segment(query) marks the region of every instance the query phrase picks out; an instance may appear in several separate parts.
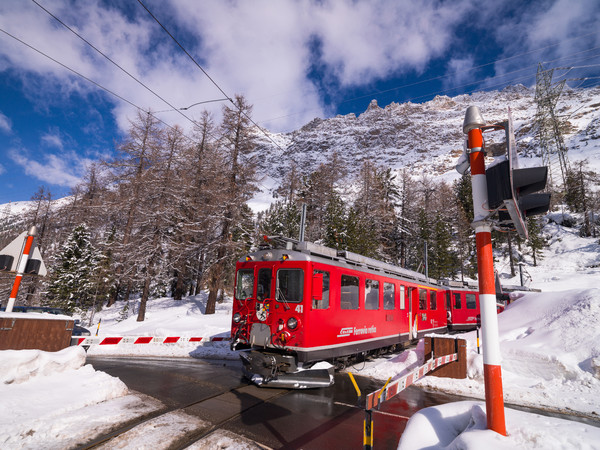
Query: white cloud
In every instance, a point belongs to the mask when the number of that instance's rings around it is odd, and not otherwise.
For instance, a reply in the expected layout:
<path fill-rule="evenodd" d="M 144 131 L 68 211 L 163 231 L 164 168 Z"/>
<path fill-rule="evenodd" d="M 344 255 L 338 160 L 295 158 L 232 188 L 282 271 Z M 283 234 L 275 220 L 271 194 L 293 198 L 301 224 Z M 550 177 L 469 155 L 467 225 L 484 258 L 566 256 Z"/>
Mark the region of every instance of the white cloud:
<path fill-rule="evenodd" d="M 469 56 L 462 58 L 451 58 L 447 65 L 447 74 L 443 81 L 443 89 L 450 89 L 466 85 L 474 80 L 474 60 L 473 56 Z M 449 95 L 453 95 L 451 91 Z"/>
<path fill-rule="evenodd" d="M 40 160 L 32 159 L 24 149 L 13 149 L 8 152 L 9 158 L 23 169 L 26 175 L 33 177 L 41 181 L 54 185 L 72 187 L 79 183 L 80 179 L 86 168 L 92 161 L 86 158 L 83 158 L 73 152 L 65 152 L 58 155 L 50 153 L 44 153 Z"/>
<path fill-rule="evenodd" d="M 12 129 L 12 124 L 10 119 L 5 115 L 1 112 L 0 113 L 0 131 L 2 131 L 6 133 L 11 133 Z"/>
<path fill-rule="evenodd" d="M 288 130 L 303 125 L 316 116 L 325 116 L 327 112 L 317 88 L 308 76 L 314 62 L 309 43 L 317 41 L 321 44 L 320 63 L 338 86 L 366 85 L 393 73 L 420 72 L 434 58 L 442 54 L 451 43 L 454 27 L 471 5 L 467 0 L 448 3 L 435 0 L 416 2 L 307 0 L 293 1 L 176 1 L 166 7 L 164 3 L 149 3 L 150 8 L 229 95 L 243 94 L 254 107 L 254 118 L 260 122 L 279 117 L 266 125 L 272 130 Z M 120 10 L 95 3 L 89 4 L 55 1 L 47 3 L 47 8 L 176 107 L 224 97 L 219 91 L 140 7 L 131 7 L 127 17 Z M 14 0 L 0 4 L 0 26 L 48 54 L 138 105 L 160 111 L 170 108 L 97 54 L 33 3 Z M 84 94 L 96 88 L 4 35 L 0 55 L 9 60 L 11 66 L 26 73 L 42 75 L 51 89 L 44 89 L 38 85 L 36 91 L 46 93 L 43 100 L 51 102 L 75 92 Z M 134 117 L 132 106 L 113 100 L 117 122 L 123 131 L 128 126 L 127 117 Z M 189 128 L 190 124 L 177 113 L 161 113 L 160 118 Z M 204 107 L 219 113 L 222 105 L 214 102 L 185 113 L 197 116 Z M 57 81 L 61 90 L 57 97 Z"/>
<path fill-rule="evenodd" d="M 574 51 L 568 37 L 594 31 L 600 21 L 597 0 L 534 2 L 500 0 L 491 8 L 483 8 L 474 0 L 443 1 L 439 0 L 405 1 L 371 0 L 255 0 L 251 1 L 193 0 L 148 1 L 149 8 L 161 20 L 228 95 L 243 94 L 254 107 L 254 119 L 275 131 L 295 129 L 317 116 L 323 117 L 329 113 L 321 89 L 331 89 L 326 95 L 336 99 L 339 87 L 367 86 L 390 75 L 420 74 L 436 59 L 451 54 L 458 39 L 468 39 L 469 30 L 464 28 L 464 22 L 486 28 L 490 40 L 495 40 L 510 55 L 560 41 L 553 54 L 564 55 Z M 176 45 L 138 4 L 127 6 L 127 13 L 103 2 L 78 2 L 55 0 L 43 3 L 55 14 L 178 109 L 197 102 L 222 98 L 222 94 Z M 17 36 L 139 106 L 157 111 L 169 109 L 167 105 L 108 62 L 30 1 L 6 0 L 0 3 L 0 27 Z M 97 88 L 3 34 L 0 38 L 0 63 L 2 68 L 10 67 L 30 83 L 32 74 L 37 75 L 34 84 L 26 84 L 26 91 L 41 109 L 45 103 L 59 102 L 75 93 L 86 95 Z M 106 94 L 114 104 L 113 113 L 121 130 L 126 130 L 135 112 L 133 107 Z M 157 114 L 171 124 L 179 123 L 189 131 L 191 124 L 175 111 Z M 198 117 L 204 107 L 219 115 L 222 103 L 209 103 L 185 112 L 188 117 Z M 328 77 L 322 85 L 316 85 L 309 75 L 316 63 Z M 472 64 L 471 55 L 462 55 L 450 63 L 449 72 L 455 64 Z M 504 64 L 496 67 L 497 72 L 508 71 L 510 65 Z M 314 42 L 319 44 L 318 56 L 312 51 Z M 587 39 L 600 39 L 597 33 Z"/>
<path fill-rule="evenodd" d="M 59 134 L 55 132 L 50 132 L 43 135 L 42 135 L 41 139 L 44 144 L 49 147 L 54 147 L 62 150 L 63 148 L 63 143 L 61 138 Z"/>
<path fill-rule="evenodd" d="M 499 62 L 496 66 L 496 73 L 502 73 L 519 70 L 528 67 L 531 72 L 535 72 L 535 68 L 538 62 L 546 62 L 548 66 L 557 66 L 586 65 L 585 60 L 592 54 L 581 51 L 600 46 L 600 35 L 597 31 L 600 20 L 600 3 L 596 0 L 553 0 L 549 2 L 519 2 L 517 7 L 507 0 L 503 2 L 505 8 L 512 8 L 512 19 L 505 21 L 493 31 L 493 37 L 503 47 L 505 56 L 526 55 L 526 58 L 518 58 Z M 503 8 L 502 5 L 498 5 L 501 12 Z"/>
<path fill-rule="evenodd" d="M 2 164 L 0 164 L 0 175 L 4 174 L 6 171 L 6 170 Z"/>

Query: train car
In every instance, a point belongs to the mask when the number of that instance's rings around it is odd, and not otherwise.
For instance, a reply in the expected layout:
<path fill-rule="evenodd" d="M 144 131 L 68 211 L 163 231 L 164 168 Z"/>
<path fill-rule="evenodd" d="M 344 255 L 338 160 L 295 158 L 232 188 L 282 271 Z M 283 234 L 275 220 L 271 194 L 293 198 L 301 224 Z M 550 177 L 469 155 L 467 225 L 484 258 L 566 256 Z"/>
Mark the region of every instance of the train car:
<path fill-rule="evenodd" d="M 241 353 L 246 375 L 259 385 L 296 388 L 326 386 L 333 383 L 333 366 L 319 363 L 325 361 L 342 365 L 356 355 L 363 355 L 383 349 L 392 350 L 418 339 L 428 333 L 447 333 L 446 289 L 421 274 L 346 251 L 340 251 L 312 243 L 283 238 L 271 238 L 271 246 L 245 256 L 237 262 L 232 323 L 232 348 L 247 348 L 251 350 Z"/>
<path fill-rule="evenodd" d="M 472 330 L 478 326 L 480 321 L 480 314 L 479 293 L 476 286 L 465 286 L 461 283 L 456 283 L 450 282 L 445 288 L 444 296 L 445 300 L 447 315 L 447 326 L 450 331 L 465 331 Z"/>

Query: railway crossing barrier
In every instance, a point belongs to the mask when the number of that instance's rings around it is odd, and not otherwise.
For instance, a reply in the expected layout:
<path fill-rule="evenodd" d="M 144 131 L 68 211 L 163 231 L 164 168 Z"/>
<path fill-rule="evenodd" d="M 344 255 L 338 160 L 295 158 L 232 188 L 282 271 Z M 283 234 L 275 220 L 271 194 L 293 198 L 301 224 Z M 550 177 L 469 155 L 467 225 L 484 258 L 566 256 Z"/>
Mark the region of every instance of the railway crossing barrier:
<path fill-rule="evenodd" d="M 363 449 L 368 450 L 373 449 L 373 423 L 372 414 L 374 409 L 378 410 L 383 402 L 389 400 L 414 383 L 427 375 L 450 378 L 466 378 L 466 340 L 443 337 L 425 337 L 425 364 L 413 370 L 408 374 L 393 380 L 391 376 L 382 388 L 367 395 L 365 399 L 364 407 L 365 413 L 363 440 Z M 361 393 L 352 374 L 348 373 L 360 399 Z"/>
<path fill-rule="evenodd" d="M 229 341 L 230 337 L 189 337 L 173 336 L 163 337 L 141 336 L 124 336 L 102 337 L 89 337 L 73 336 L 71 340 L 71 345 L 83 346 L 96 345 L 108 345 L 131 344 L 163 344 L 186 343 L 193 343 L 225 341 Z"/>

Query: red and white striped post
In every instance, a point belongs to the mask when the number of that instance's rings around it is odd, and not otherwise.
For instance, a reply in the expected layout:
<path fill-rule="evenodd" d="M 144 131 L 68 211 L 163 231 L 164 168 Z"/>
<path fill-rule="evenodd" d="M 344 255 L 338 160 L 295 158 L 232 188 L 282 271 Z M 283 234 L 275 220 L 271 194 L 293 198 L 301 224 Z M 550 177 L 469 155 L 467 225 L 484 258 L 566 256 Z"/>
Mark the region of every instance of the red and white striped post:
<path fill-rule="evenodd" d="M 33 241 L 37 233 L 36 227 L 32 225 L 25 239 L 22 253 L 19 258 L 16 277 L 11 291 L 9 300 L 6 308 L 6 312 L 12 312 L 25 269 L 33 248 Z"/>
<path fill-rule="evenodd" d="M 486 124 L 477 107 L 471 106 L 467 110 L 463 126 L 463 132 L 468 135 L 468 147 L 472 179 L 472 192 L 474 212 L 474 219 L 472 225 L 476 233 L 476 239 L 482 334 L 483 345 L 484 379 L 486 403 L 487 425 L 489 429 L 506 436 L 506 432 L 501 369 L 501 359 L 498 334 L 498 324 L 496 306 L 495 284 L 491 234 L 491 224 L 487 219 L 489 214 L 482 130 L 479 128 Z"/>

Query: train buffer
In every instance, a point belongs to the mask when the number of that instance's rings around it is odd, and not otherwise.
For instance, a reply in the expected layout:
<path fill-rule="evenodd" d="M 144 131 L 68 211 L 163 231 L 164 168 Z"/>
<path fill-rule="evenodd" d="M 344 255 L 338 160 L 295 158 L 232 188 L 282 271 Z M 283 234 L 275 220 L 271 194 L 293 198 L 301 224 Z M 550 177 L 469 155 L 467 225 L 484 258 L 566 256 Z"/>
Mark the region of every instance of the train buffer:
<path fill-rule="evenodd" d="M 390 377 L 382 388 L 367 395 L 365 399 L 364 442 L 364 449 L 369 450 L 373 448 L 373 424 L 372 413 L 374 409 L 378 410 L 382 403 L 392 398 L 420 379 L 428 375 L 453 378 L 466 378 L 466 341 L 462 339 L 456 339 L 445 337 L 425 337 L 425 363 L 404 376 L 394 379 Z M 350 375 L 360 398 L 360 392 L 351 374 Z"/>

